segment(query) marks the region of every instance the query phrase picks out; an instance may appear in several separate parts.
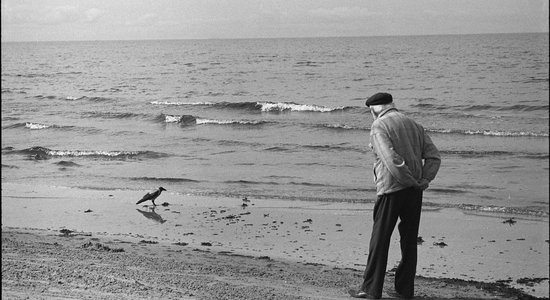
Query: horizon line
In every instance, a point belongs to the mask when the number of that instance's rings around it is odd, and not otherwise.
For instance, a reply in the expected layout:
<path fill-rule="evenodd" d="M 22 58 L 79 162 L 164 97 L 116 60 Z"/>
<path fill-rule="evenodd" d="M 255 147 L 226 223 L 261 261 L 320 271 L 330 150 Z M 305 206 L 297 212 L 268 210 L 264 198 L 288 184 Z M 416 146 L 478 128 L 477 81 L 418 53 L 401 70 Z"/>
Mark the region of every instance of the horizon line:
<path fill-rule="evenodd" d="M 195 38 L 175 38 L 143 39 L 111 39 L 67 40 L 25 40 L 1 41 L 1 43 L 36 43 L 59 42 L 103 42 L 126 41 L 168 41 L 187 40 L 191 41 L 226 40 L 242 40 L 281 39 L 301 39 L 344 38 L 366 38 L 389 37 L 411 37 L 434 36 L 445 36 L 468 35 L 491 35 L 514 34 L 548 34 L 550 31 L 528 31 L 526 32 L 498 32 L 476 33 L 445 33 L 423 34 L 404 34 L 382 35 L 365 35 L 319 36 L 285 37 L 227 37 L 225 38 L 221 37 L 213 38 L 215 37 Z"/>

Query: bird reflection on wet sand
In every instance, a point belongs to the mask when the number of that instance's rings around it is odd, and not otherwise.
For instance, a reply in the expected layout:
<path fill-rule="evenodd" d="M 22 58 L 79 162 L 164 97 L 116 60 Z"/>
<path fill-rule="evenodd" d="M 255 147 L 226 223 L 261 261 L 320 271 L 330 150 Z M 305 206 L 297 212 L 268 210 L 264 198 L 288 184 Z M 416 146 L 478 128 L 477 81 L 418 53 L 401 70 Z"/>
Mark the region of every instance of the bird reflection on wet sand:
<path fill-rule="evenodd" d="M 152 207 L 151 206 L 150 211 L 145 211 L 138 209 L 136 209 L 137 211 L 147 218 L 159 223 L 161 223 L 161 224 L 166 222 L 160 215 L 155 212 L 155 207 Z"/>

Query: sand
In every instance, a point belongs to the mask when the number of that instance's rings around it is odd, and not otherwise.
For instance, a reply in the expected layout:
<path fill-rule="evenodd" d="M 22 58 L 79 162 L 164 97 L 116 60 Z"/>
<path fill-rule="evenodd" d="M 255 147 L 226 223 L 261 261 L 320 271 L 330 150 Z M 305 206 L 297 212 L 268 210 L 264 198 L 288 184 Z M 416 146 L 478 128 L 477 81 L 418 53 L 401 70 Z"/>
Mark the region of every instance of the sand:
<path fill-rule="evenodd" d="M 46 298 L 102 299 L 350 299 L 346 290 L 359 286 L 367 255 L 368 240 L 372 223 L 372 205 L 364 204 L 281 201 L 270 199 L 256 199 L 250 194 L 244 208 L 241 197 L 201 197 L 164 192 L 156 204 L 169 203 L 155 207 L 134 204 L 146 191 L 90 190 L 56 187 L 2 184 L 2 299 Z M 420 230 L 424 241 L 419 247 L 419 261 L 416 294 L 419 299 L 461 298 L 466 299 L 528 299 L 534 296 L 548 298 L 548 219 L 516 218 L 514 224 L 503 223 L 508 216 L 478 216 L 451 209 L 433 210 L 426 208 L 423 213 Z M 393 285 L 392 267 L 399 259 L 397 233 L 392 242 L 384 297 Z"/>
<path fill-rule="evenodd" d="M 182 244 L 156 243 L 131 237 L 80 233 L 63 234 L 55 231 L 3 228 L 2 233 L 2 299 L 52 298 L 89 299 L 349 299 L 346 290 L 361 279 L 361 271 L 283 260 L 274 260 L 266 256 L 248 256 L 227 252 L 216 252 L 204 246 L 198 248 Z M 420 277 L 417 281 L 417 298 L 422 299 L 460 298 L 465 299 L 529 299 L 523 293 L 500 284 L 486 284 L 457 280 L 432 279 Z M 386 289 L 391 286 L 392 276 L 388 274 Z"/>

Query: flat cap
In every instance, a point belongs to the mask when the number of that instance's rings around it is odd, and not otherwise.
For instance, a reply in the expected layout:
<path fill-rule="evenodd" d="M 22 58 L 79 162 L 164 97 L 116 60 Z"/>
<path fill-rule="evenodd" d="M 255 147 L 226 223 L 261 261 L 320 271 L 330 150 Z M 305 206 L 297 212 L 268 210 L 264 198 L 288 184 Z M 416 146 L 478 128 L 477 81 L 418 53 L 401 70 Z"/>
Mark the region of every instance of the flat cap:
<path fill-rule="evenodd" d="M 391 94 L 387 93 L 377 93 L 367 99 L 365 103 L 365 105 L 369 107 L 373 105 L 380 105 L 392 103 L 393 99 Z"/>

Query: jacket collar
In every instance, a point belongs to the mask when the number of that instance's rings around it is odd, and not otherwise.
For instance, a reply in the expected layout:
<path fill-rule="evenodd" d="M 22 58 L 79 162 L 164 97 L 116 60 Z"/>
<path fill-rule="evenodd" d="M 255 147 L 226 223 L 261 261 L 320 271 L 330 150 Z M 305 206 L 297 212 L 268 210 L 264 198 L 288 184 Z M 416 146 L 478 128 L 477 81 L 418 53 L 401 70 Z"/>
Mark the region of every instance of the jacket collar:
<path fill-rule="evenodd" d="M 388 108 L 384 110 L 378 115 L 377 119 L 381 118 L 383 116 L 391 111 L 398 111 L 397 108 L 393 107 L 389 107 L 391 108 Z"/>

